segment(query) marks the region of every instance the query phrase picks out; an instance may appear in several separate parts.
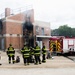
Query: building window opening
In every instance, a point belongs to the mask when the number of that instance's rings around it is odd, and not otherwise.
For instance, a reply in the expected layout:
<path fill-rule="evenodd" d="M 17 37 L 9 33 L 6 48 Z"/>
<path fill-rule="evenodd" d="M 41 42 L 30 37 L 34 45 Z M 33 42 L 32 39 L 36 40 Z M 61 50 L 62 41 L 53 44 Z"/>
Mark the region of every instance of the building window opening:
<path fill-rule="evenodd" d="M 39 34 L 39 26 L 36 26 L 36 34 Z"/>
<path fill-rule="evenodd" d="M 44 35 L 44 28 L 41 28 L 41 34 Z"/>

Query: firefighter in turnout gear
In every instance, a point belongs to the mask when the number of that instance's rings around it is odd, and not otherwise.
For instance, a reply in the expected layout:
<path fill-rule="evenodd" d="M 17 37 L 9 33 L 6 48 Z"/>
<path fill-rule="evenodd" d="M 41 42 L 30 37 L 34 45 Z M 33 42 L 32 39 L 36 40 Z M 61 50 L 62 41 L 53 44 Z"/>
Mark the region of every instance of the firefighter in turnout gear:
<path fill-rule="evenodd" d="M 56 44 L 54 42 L 53 47 L 53 55 L 56 56 L 57 55 L 56 50 Z"/>
<path fill-rule="evenodd" d="M 34 51 L 35 61 L 36 66 L 37 65 L 39 61 L 39 64 L 41 64 L 40 53 L 40 49 L 41 51 L 40 46 L 39 48 L 37 41 L 35 44 L 37 45 L 34 47 Z"/>
<path fill-rule="evenodd" d="M 27 66 L 25 65 L 29 65 L 30 52 L 30 49 L 28 48 L 28 44 L 25 44 L 21 51 L 21 52 L 23 56 L 24 65 Z"/>
<path fill-rule="evenodd" d="M 9 60 L 9 64 L 11 63 L 11 59 L 12 57 L 12 62 L 14 65 L 15 61 L 15 57 L 14 59 L 15 55 L 15 51 L 11 44 L 9 44 L 9 46 L 7 50 L 8 60 Z"/>
<path fill-rule="evenodd" d="M 43 42 L 42 53 L 42 62 L 44 62 L 45 64 L 46 60 L 46 48 L 44 43 Z"/>
<path fill-rule="evenodd" d="M 34 50 L 31 46 L 30 49 L 30 63 L 34 63 Z"/>

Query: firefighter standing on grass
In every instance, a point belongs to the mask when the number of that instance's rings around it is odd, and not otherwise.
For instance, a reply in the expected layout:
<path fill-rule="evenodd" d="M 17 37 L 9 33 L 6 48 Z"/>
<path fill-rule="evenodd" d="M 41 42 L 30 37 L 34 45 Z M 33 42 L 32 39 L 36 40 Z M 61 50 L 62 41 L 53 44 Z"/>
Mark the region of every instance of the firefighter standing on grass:
<path fill-rule="evenodd" d="M 46 48 L 44 43 L 43 42 L 42 53 L 42 62 L 44 62 L 45 64 L 46 60 Z"/>
<path fill-rule="evenodd" d="M 9 46 L 7 50 L 8 60 L 9 60 L 9 64 L 11 63 L 11 59 L 12 57 L 12 62 L 14 65 L 15 61 L 15 57 L 14 59 L 15 55 L 15 51 L 13 47 L 12 48 L 12 44 L 9 44 Z"/>
<path fill-rule="evenodd" d="M 35 61 L 35 65 L 39 64 L 38 63 L 38 61 L 40 65 L 41 64 L 40 55 L 40 49 L 41 51 L 40 46 L 39 48 L 37 41 L 35 44 L 37 45 L 34 47 L 34 51 Z"/>
<path fill-rule="evenodd" d="M 29 65 L 30 52 L 30 49 L 28 48 L 28 44 L 25 44 L 21 51 L 21 52 L 23 56 L 24 65 L 27 66 L 25 65 Z"/>

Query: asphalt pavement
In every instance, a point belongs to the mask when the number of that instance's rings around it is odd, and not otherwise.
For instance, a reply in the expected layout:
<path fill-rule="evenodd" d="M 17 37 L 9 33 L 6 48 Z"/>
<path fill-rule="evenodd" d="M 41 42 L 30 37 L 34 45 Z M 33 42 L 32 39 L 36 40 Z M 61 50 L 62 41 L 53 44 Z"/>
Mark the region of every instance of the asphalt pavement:
<path fill-rule="evenodd" d="M 1 58 L 0 63 L 3 65 L 0 65 L 0 68 L 75 68 L 75 62 L 63 56 L 53 56 L 53 59 L 46 59 L 46 63 L 38 64 L 39 65 L 34 65 L 34 63 L 30 63 L 30 65 L 25 66 L 23 62 L 23 59 L 21 54 L 17 52 L 16 51 L 15 57 L 18 56 L 19 56 L 21 61 L 20 62 L 20 63 L 11 64 L 13 63 L 9 64 L 8 61 L 8 57 L 6 53 L 7 52 L 0 52 L 1 54 L 0 53 Z"/>
<path fill-rule="evenodd" d="M 32 62 L 30 65 L 24 66 L 22 57 L 23 56 L 19 53 L 17 51 L 15 56 L 20 56 L 21 62 L 20 63 L 10 64 L 8 62 L 8 58 L 6 52 L 0 52 L 1 54 L 0 53 L 1 58 L 0 63 L 3 65 L 0 65 L 0 75 L 43 75 L 41 74 L 46 75 L 75 75 L 75 62 L 73 60 L 66 58 L 68 57 L 60 56 L 53 56 L 53 59 L 46 59 L 46 63 L 38 64 L 40 65 L 34 65 Z M 71 56 L 69 57 L 74 59 L 75 57 L 73 56 L 74 57 Z"/>

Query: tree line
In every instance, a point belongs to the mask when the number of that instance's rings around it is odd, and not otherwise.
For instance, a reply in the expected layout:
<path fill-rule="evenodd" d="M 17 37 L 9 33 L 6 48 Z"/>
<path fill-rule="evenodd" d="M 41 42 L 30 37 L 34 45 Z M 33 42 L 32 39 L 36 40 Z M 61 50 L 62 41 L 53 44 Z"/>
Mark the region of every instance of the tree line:
<path fill-rule="evenodd" d="M 58 29 L 51 30 L 51 35 L 54 36 L 60 36 L 71 37 L 75 37 L 75 28 L 72 28 L 67 25 L 62 25 L 61 27 L 60 25 Z"/>

